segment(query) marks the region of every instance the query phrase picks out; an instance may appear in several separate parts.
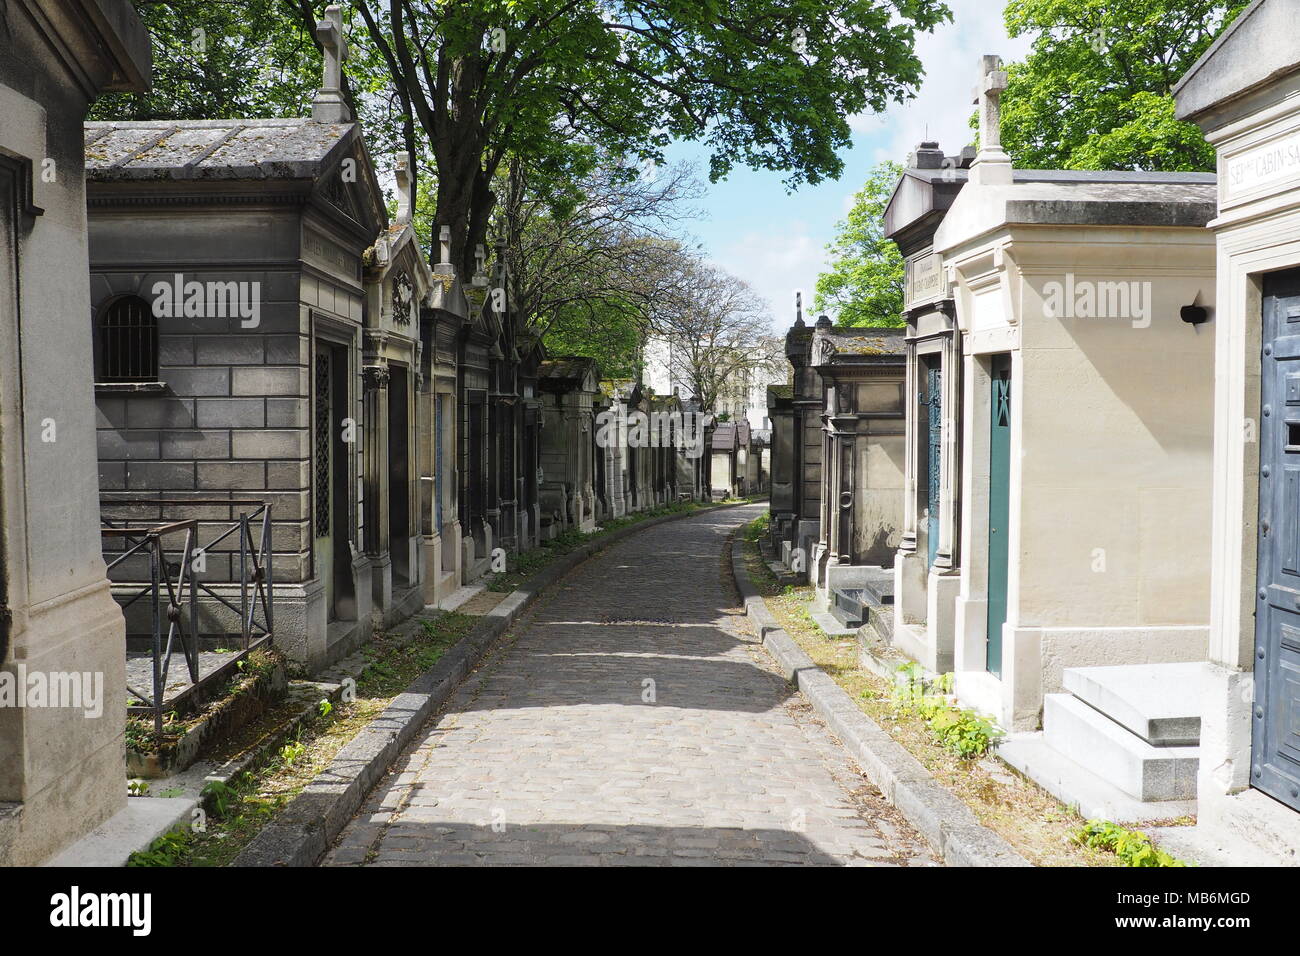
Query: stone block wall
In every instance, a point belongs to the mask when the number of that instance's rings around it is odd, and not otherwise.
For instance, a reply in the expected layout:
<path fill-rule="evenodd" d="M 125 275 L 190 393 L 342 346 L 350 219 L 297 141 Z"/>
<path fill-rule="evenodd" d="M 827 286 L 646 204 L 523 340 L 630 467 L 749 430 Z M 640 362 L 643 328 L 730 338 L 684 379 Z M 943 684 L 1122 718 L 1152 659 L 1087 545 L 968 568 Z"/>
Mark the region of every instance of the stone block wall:
<path fill-rule="evenodd" d="M 310 574 L 310 338 L 300 326 L 297 270 L 232 272 L 182 269 L 185 280 L 260 283 L 260 314 L 257 328 L 244 329 L 239 318 L 158 318 L 160 392 L 133 392 L 99 389 L 96 396 L 99 478 L 105 497 L 254 498 L 272 504 L 275 581 L 304 582 Z M 212 543 L 246 507 L 160 507 L 106 510 L 107 515 L 127 514 L 145 520 L 199 518 L 199 545 L 208 549 L 199 579 L 218 583 L 238 576 L 237 535 Z M 91 302 L 96 315 L 117 296 L 130 293 L 152 303 L 154 283 L 174 281 L 175 272 L 95 271 L 91 278 Z M 148 563 L 143 557 L 131 557 L 114 569 L 113 581 L 148 579 Z"/>

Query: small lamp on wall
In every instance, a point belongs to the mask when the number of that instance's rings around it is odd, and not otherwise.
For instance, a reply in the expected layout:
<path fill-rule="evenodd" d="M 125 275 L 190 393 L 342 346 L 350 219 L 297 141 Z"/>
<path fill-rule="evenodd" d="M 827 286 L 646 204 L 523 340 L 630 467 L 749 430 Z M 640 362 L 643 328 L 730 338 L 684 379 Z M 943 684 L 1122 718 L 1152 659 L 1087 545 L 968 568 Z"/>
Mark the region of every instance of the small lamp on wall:
<path fill-rule="evenodd" d="M 1181 319 L 1186 323 L 1196 326 L 1209 320 L 1209 310 L 1205 307 L 1198 304 L 1200 296 L 1198 292 L 1192 303 L 1181 307 L 1180 312 Z"/>

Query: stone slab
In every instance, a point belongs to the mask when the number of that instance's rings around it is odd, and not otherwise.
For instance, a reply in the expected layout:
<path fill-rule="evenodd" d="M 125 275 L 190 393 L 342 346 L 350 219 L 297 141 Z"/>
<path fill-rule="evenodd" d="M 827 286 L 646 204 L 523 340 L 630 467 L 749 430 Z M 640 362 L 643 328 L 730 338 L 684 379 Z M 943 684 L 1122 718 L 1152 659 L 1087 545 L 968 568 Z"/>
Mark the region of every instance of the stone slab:
<path fill-rule="evenodd" d="M 472 598 L 484 590 L 487 585 L 480 583 L 460 586 L 438 604 L 436 608 L 446 611 L 455 611 Z M 431 611 L 436 609 L 432 605 L 427 605 L 426 609 Z"/>
<path fill-rule="evenodd" d="M 1076 807 L 1081 815 L 1088 819 L 1102 819 L 1117 823 L 1139 823 L 1155 820 L 1165 820 L 1196 814 L 1195 800 L 1143 801 L 1137 799 L 1055 750 L 1045 739 L 1041 731 L 1007 735 L 994 751 L 998 758 L 1023 774 L 1068 806 Z"/>
<path fill-rule="evenodd" d="M 1297 866 L 1300 861 L 1293 857 L 1288 861 L 1273 855 L 1257 844 L 1236 838 L 1221 831 L 1212 831 L 1199 825 L 1158 827 L 1143 829 L 1159 848 L 1185 862 L 1204 867 L 1260 867 Z"/>
<path fill-rule="evenodd" d="M 1043 725 L 1045 740 L 1062 754 L 1141 801 L 1194 799 L 1199 758 L 1199 747 L 1155 747 L 1070 694 L 1049 694 L 1044 697 Z"/>
<path fill-rule="evenodd" d="M 845 637 L 857 635 L 858 628 L 845 625 L 829 611 L 810 611 L 810 615 L 819 628 L 829 637 Z"/>
<path fill-rule="evenodd" d="M 1063 686 L 1071 693 L 1154 746 L 1193 746 L 1199 743 L 1201 706 L 1206 698 L 1206 665 L 1200 662 L 1066 668 L 1063 672 Z"/>
<path fill-rule="evenodd" d="M 148 848 L 153 841 L 179 825 L 188 825 L 198 804 L 197 799 L 182 797 L 131 797 L 123 808 L 98 827 L 43 863 L 46 867 L 123 867 L 132 853 Z"/>

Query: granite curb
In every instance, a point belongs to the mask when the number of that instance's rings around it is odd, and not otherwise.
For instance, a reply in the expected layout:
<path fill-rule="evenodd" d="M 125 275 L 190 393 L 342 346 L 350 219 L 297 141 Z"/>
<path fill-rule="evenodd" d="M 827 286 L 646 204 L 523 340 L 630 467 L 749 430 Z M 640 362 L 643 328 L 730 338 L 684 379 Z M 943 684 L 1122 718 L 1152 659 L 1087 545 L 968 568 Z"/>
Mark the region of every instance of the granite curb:
<path fill-rule="evenodd" d="M 732 540 L 732 570 L 747 616 L 754 624 L 760 640 L 776 660 L 783 674 L 802 692 L 877 788 L 895 805 L 950 866 L 1032 866 L 997 833 L 981 825 L 967 805 L 934 778 L 917 759 L 868 717 L 833 679 L 824 673 L 784 630 L 757 591 L 745 566 L 743 541 L 738 533 Z"/>
<path fill-rule="evenodd" d="M 613 544 L 656 525 L 754 504 L 746 502 L 648 519 L 620 528 L 604 537 L 579 546 L 533 576 L 488 613 L 426 673 L 420 676 L 336 755 L 330 766 L 309 783 L 289 804 L 275 821 L 263 829 L 234 859 L 230 866 L 312 866 L 322 857 L 373 788 L 422 727 L 482 659 L 490 647 L 541 594 L 579 564 Z"/>

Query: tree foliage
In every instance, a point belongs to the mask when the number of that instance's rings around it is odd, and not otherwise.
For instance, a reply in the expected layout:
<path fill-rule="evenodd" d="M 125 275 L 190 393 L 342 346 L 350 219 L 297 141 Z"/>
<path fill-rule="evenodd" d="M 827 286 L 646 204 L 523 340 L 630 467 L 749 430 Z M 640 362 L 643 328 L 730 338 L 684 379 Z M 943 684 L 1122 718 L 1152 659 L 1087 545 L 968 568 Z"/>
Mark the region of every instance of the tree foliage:
<path fill-rule="evenodd" d="M 904 297 L 904 262 L 896 245 L 884 236 L 883 218 L 885 209 L 904 168 L 897 163 L 885 162 L 874 167 L 864 185 L 855 195 L 848 216 L 837 225 L 835 239 L 826 247 L 831 259 L 830 269 L 818 276 L 813 304 L 815 311 L 828 310 L 835 312 L 837 324 L 849 326 L 899 326 L 903 324 L 902 314 Z"/>
<path fill-rule="evenodd" d="M 135 7 L 149 32 L 153 56 L 152 89 L 147 93 L 110 93 L 100 97 L 92 106 L 91 119 L 136 120 L 228 118 L 270 118 L 302 115 L 308 110 L 321 78 L 321 55 L 312 35 L 302 27 L 296 0 L 242 0 L 219 4 L 206 0 L 135 0 Z"/>
<path fill-rule="evenodd" d="M 452 229 L 453 263 L 470 269 L 474 245 L 484 240 L 496 201 L 497 174 L 511 156 L 558 178 L 572 178 L 589 169 L 589 147 L 596 143 L 612 154 L 661 163 L 664 149 L 673 139 L 699 140 L 710 148 L 710 177 L 717 180 L 736 165 L 785 171 L 789 185 L 815 183 L 842 170 L 837 151 L 849 144 L 848 115 L 883 108 L 909 95 L 921 77 L 921 66 L 913 51 L 913 37 L 950 15 L 939 0 L 582 0 L 353 0 L 352 6 L 385 66 L 395 93 L 427 143 L 436 174 L 438 218 Z"/>
<path fill-rule="evenodd" d="M 1023 62 L 1008 65 L 1009 85 L 1002 97 L 1002 145 L 1020 168 L 1129 169 L 1164 171 L 1214 170 L 1214 153 L 1196 126 L 1176 120 L 1171 88 L 1249 0 L 1057 0 L 1010 0 L 1004 14 L 1010 35 L 1034 34 L 1033 50 Z"/>

